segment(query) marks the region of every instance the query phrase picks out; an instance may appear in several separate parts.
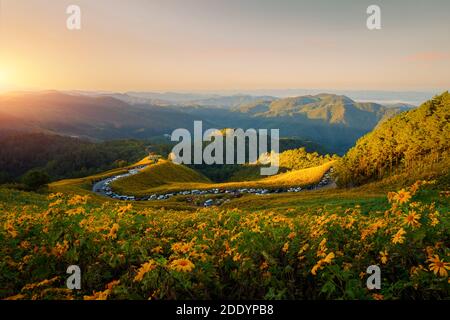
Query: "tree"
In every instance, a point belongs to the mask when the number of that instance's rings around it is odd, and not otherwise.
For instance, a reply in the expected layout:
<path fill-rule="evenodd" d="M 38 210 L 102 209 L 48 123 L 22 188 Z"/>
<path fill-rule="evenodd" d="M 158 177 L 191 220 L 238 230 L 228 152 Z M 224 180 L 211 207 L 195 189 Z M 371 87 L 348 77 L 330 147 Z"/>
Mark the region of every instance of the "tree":
<path fill-rule="evenodd" d="M 418 108 L 400 114 L 382 123 L 372 132 L 359 139 L 355 146 L 344 156 L 337 166 L 337 171 L 339 184 L 343 186 L 354 186 L 381 179 L 400 172 L 407 172 L 409 177 L 414 179 L 414 171 L 419 176 L 437 164 L 443 167 L 450 162 L 450 94 L 446 92 L 424 103 Z"/>
<path fill-rule="evenodd" d="M 46 171 L 38 170 L 34 169 L 36 170 L 31 170 L 26 173 L 22 178 L 22 183 L 26 185 L 27 188 L 34 191 L 47 184 L 50 182 L 50 178 Z"/>
<path fill-rule="evenodd" d="M 0 184 L 6 183 L 10 181 L 11 178 L 8 173 L 1 171 L 0 172 Z"/>

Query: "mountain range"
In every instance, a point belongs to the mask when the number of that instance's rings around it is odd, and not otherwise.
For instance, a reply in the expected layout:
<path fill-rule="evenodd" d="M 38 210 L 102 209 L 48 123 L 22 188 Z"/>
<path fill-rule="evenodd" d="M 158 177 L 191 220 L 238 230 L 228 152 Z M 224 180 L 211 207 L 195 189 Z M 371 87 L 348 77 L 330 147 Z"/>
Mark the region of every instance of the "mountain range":
<path fill-rule="evenodd" d="M 236 95 L 232 96 L 206 96 L 191 94 L 160 94 L 160 96 L 132 93 L 110 93 L 88 94 L 80 92 L 68 92 L 46 91 L 45 92 L 11 93 L 0 95 L 0 126 L 4 130 L 43 132 L 80 137 L 96 140 L 106 140 L 126 138 L 147 138 L 170 133 L 177 128 L 192 129 L 194 120 L 202 120 L 205 128 L 279 128 L 281 136 L 307 139 L 323 145 L 332 152 L 343 153 L 354 144 L 357 139 L 374 128 L 381 122 L 402 111 L 409 109 L 409 105 L 384 106 L 380 104 L 367 102 L 356 102 L 344 95 L 323 94 L 284 98 L 261 96 Z M 174 97 L 178 97 L 178 102 L 173 102 Z"/>

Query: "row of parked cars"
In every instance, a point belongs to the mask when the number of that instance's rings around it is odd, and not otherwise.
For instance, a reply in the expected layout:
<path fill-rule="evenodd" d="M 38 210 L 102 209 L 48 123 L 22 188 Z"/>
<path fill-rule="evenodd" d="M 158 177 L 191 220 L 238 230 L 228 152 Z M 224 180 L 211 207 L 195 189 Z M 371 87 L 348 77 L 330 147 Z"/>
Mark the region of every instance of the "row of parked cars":
<path fill-rule="evenodd" d="M 135 201 L 138 199 L 134 196 L 132 196 L 120 195 L 112 191 L 111 184 L 112 183 L 117 180 L 137 174 L 141 170 L 143 169 L 147 166 L 145 165 L 141 166 L 139 166 L 129 170 L 127 173 L 122 174 L 111 177 L 97 183 L 96 185 L 100 184 L 100 186 L 95 189 L 94 188 L 94 192 L 100 193 L 109 197 L 118 200 L 131 201 Z"/>
<path fill-rule="evenodd" d="M 300 187 L 278 188 L 274 189 L 258 188 L 223 189 L 215 188 L 200 190 L 196 190 L 198 189 L 173 192 L 162 194 L 155 194 L 139 197 L 123 195 L 120 195 L 114 192 L 111 187 L 111 183 L 119 179 L 131 176 L 137 173 L 146 166 L 141 166 L 128 171 L 127 173 L 108 178 L 102 182 L 100 189 L 94 190 L 114 199 L 129 201 L 145 201 L 166 200 L 175 196 L 195 196 L 218 195 L 224 194 L 234 196 L 239 196 L 246 194 L 264 195 L 282 193 L 295 193 L 300 192 L 303 190 L 311 190 L 323 187 L 331 183 L 332 179 L 331 175 L 333 171 L 332 167 L 317 185 L 313 186 L 309 186 L 304 188 Z M 222 203 L 223 201 L 219 199 L 208 199 L 203 204 L 204 207 L 208 207 Z"/>

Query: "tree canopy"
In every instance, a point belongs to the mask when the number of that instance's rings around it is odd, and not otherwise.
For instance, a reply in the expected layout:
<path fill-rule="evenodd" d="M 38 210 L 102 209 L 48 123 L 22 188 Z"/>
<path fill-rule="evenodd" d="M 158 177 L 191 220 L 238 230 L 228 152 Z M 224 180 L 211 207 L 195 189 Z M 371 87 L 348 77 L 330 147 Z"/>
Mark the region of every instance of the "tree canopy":
<path fill-rule="evenodd" d="M 450 135 L 450 94 L 445 92 L 420 106 L 416 109 L 402 113 L 380 124 L 375 130 L 361 138 L 348 152 L 338 164 L 338 183 L 345 186 L 358 185 L 385 177 L 395 172 L 410 170 L 425 170 L 436 163 L 449 163 Z"/>

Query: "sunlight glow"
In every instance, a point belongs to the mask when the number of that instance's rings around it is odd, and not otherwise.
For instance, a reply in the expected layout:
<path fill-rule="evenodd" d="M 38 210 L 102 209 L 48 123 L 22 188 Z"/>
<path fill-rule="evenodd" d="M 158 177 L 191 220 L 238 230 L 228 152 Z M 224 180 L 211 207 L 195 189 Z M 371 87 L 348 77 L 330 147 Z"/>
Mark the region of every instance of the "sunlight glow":
<path fill-rule="evenodd" d="M 5 71 L 0 69 L 0 86 L 2 86 L 6 85 L 7 78 L 6 73 Z"/>

